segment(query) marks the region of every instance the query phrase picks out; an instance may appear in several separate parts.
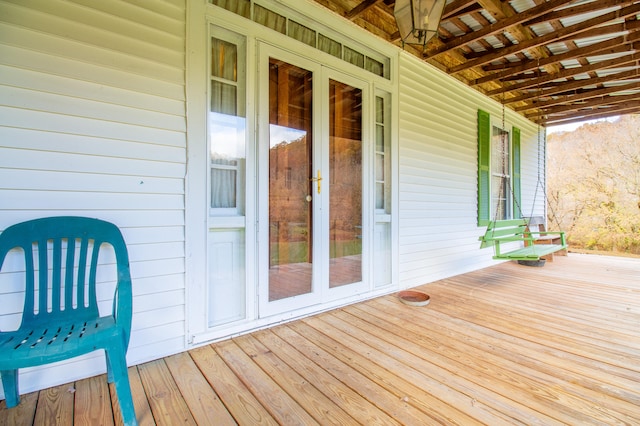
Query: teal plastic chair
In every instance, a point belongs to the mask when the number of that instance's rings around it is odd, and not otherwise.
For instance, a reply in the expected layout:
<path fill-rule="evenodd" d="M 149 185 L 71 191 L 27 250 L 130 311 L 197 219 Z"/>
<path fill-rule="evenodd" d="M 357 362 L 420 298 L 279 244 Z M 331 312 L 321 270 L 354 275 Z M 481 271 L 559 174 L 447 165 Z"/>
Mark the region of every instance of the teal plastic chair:
<path fill-rule="evenodd" d="M 7 407 L 19 405 L 18 369 L 64 360 L 98 350 L 104 350 L 106 355 L 108 382 L 114 382 L 124 423 L 130 425 L 137 425 L 125 357 L 129 341 L 132 315 L 132 291 L 127 249 L 121 232 L 114 224 L 96 219 L 80 217 L 52 217 L 28 221 L 11 226 L 0 234 L 0 270 L 10 250 L 24 255 L 25 281 L 24 305 L 21 324 L 16 331 L 0 332 L 0 371 Z M 112 246 L 117 265 L 109 265 L 102 261 L 100 280 L 108 280 L 103 271 L 112 271 L 115 266 L 114 278 L 117 282 L 111 315 L 100 316 L 96 296 L 96 283 L 99 254 L 108 245 Z"/>

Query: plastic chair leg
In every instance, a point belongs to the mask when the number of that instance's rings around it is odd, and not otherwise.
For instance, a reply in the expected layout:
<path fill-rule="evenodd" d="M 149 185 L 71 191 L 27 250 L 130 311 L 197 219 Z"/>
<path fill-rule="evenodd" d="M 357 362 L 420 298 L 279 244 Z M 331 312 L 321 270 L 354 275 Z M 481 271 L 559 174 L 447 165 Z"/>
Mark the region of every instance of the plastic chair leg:
<path fill-rule="evenodd" d="M 113 383 L 114 381 L 114 376 L 113 371 L 111 366 L 111 362 L 108 350 L 105 350 L 106 365 L 107 373 L 107 382 L 109 383 Z"/>
<path fill-rule="evenodd" d="M 109 350 L 105 350 L 108 365 L 107 368 L 111 373 L 115 387 L 124 425 L 129 426 L 138 426 L 133 402 L 127 368 L 124 349 L 121 347 L 119 348 L 112 348 Z"/>
<path fill-rule="evenodd" d="M 7 408 L 11 408 L 16 406 L 19 404 L 20 400 L 18 385 L 18 370 L 17 369 L 13 370 L 4 370 L 0 371 L 1 378 L 6 401 Z"/>

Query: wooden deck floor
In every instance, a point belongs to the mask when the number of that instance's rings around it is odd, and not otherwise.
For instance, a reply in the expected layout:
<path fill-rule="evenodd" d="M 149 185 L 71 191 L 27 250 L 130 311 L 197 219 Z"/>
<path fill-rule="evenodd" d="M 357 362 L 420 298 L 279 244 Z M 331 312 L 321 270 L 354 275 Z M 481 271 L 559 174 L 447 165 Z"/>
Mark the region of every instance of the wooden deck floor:
<path fill-rule="evenodd" d="M 140 423 L 165 425 L 284 424 L 304 425 L 317 424 L 391 424 L 530 425 L 640 424 L 640 259 L 605 257 L 573 254 L 539 268 L 508 263 L 423 286 L 433 299 L 427 307 L 408 307 L 390 295 L 130 368 L 132 388 Z M 9 410 L 0 402 L 0 425 L 92 424 L 113 424 L 112 391 L 101 376 L 23 396 L 20 407 Z"/>

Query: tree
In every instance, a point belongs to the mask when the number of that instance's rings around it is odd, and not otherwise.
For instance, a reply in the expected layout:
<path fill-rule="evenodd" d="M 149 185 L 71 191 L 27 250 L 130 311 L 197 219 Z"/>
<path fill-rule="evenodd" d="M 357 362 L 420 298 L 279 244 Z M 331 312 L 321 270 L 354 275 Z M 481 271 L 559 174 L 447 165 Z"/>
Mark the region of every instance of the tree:
<path fill-rule="evenodd" d="M 549 212 L 556 217 L 549 216 L 550 223 L 557 223 L 568 232 L 570 244 L 575 247 L 640 254 L 640 115 L 627 115 L 614 122 L 600 122 L 584 125 L 575 131 L 549 135 L 547 140 L 548 158 L 548 192 Z"/>

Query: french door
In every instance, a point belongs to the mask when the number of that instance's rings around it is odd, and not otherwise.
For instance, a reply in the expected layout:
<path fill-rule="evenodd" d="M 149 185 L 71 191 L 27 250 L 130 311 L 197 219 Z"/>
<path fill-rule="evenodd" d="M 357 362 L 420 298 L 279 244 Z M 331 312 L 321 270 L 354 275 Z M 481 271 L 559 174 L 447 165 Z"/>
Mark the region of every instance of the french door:
<path fill-rule="evenodd" d="M 367 225 L 366 188 L 363 178 L 366 165 L 366 110 L 368 91 L 365 83 L 315 62 L 262 43 L 259 49 L 259 177 L 259 311 L 261 317 L 303 308 L 356 294 L 365 290 Z"/>

